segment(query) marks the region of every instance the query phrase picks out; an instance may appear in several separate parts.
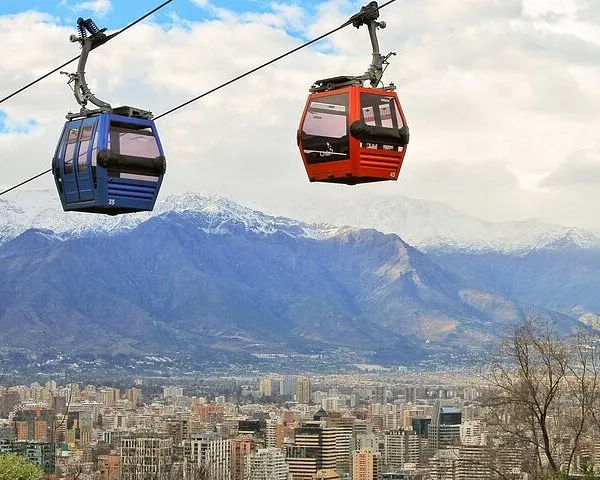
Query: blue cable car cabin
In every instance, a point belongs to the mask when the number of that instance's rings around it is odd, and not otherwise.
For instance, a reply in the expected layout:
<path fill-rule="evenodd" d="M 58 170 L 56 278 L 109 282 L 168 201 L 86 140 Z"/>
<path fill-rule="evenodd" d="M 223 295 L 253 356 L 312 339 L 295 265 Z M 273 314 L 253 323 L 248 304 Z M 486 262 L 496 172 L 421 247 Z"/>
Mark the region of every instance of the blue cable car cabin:
<path fill-rule="evenodd" d="M 64 210 L 106 214 L 111 215 L 153 210 L 155 203 L 166 169 L 165 157 L 155 124 L 151 119 L 131 116 L 136 112 L 129 107 L 122 107 L 110 113 L 100 113 L 80 118 L 72 119 L 66 122 L 53 159 L 53 173 L 60 198 Z"/>

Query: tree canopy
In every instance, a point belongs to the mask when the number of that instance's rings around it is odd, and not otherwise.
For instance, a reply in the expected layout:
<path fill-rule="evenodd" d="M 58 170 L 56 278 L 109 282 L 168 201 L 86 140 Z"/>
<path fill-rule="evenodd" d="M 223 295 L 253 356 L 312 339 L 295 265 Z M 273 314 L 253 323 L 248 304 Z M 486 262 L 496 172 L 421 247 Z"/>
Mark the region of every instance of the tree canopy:
<path fill-rule="evenodd" d="M 27 459 L 20 455 L 16 454 L 7 454 L 3 455 L 0 455 L 0 480 L 39 480 L 44 474 L 43 470 L 29 462 Z"/>

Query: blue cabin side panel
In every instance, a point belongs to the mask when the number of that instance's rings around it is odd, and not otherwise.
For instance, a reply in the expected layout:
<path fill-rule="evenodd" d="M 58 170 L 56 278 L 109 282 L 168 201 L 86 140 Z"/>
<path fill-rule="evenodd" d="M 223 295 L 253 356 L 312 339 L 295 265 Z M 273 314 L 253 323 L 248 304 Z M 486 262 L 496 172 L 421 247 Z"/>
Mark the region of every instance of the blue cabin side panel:
<path fill-rule="evenodd" d="M 162 183 L 163 175 L 143 175 L 139 175 L 124 173 L 120 173 L 116 176 L 111 175 L 105 170 L 107 174 L 106 202 L 109 206 L 133 208 L 143 211 L 152 210 L 154 206 Z M 135 126 L 150 129 L 156 142 L 160 156 L 165 156 L 156 127 L 153 121 L 147 119 L 127 117 L 108 113 L 106 123 L 106 129 L 107 149 L 110 136 L 110 122 L 125 126 Z M 142 179 L 144 176 L 148 179 Z M 114 150 L 114 146 L 110 147 Z"/>

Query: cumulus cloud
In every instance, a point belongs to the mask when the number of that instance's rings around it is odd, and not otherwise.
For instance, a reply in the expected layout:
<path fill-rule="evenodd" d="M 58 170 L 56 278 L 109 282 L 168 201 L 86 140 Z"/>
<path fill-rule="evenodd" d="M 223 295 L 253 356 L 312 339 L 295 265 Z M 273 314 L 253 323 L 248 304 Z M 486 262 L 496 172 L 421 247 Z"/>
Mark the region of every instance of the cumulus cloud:
<path fill-rule="evenodd" d="M 79 10 L 87 10 L 92 12 L 98 15 L 104 15 L 111 11 L 112 7 L 111 0 L 92 0 L 88 1 L 84 1 L 77 4 L 73 6 Z"/>
<path fill-rule="evenodd" d="M 364 194 L 408 195 L 437 200 L 488 220 L 535 218 L 572 224 L 574 208 L 583 213 L 590 198 L 579 180 L 596 178 L 593 155 L 574 158 L 573 152 L 594 152 L 600 150 L 597 129 L 600 119 L 600 23 L 579 17 L 582 11 L 596 3 L 558 2 L 467 0 L 463 2 L 426 0 L 393 3 L 380 13 L 389 26 L 379 33 L 382 52 L 397 51 L 383 79 L 395 82 L 411 129 L 411 141 L 399 182 L 354 187 Z M 321 77 L 362 74 L 371 60 L 367 30 L 350 28 L 158 121 L 170 166 L 164 185 L 167 192 L 196 191 L 227 195 L 260 208 L 273 209 L 288 201 L 298 203 L 317 190 L 334 198 L 345 187 L 309 184 L 296 147 L 295 134 L 311 83 Z M 201 22 L 145 23 L 91 53 L 86 76 L 94 94 L 114 104 L 130 104 L 161 113 L 344 22 L 363 2 L 324 1 L 309 9 L 296 2 L 280 1 L 261 14 L 217 9 L 207 1 L 194 2 L 212 12 L 211 18 Z M 34 121 L 27 133 L 0 131 L 0 144 L 5 158 L 17 159 L 3 175 L 2 182 L 11 185 L 48 167 L 66 111 L 78 109 L 63 77 L 56 75 L 0 106 L 8 122 L 19 126 Z M 67 41 L 74 29 L 45 13 L 29 12 L 0 18 L 0 40 L 4 51 L 0 91 L 9 93 L 74 55 L 76 47 Z M 577 215 L 580 224 L 600 228 L 600 214 Z M 38 180 L 35 187 L 53 187 L 50 177 Z M 28 31 L 27 42 L 37 48 L 24 48 L 22 31 Z"/>

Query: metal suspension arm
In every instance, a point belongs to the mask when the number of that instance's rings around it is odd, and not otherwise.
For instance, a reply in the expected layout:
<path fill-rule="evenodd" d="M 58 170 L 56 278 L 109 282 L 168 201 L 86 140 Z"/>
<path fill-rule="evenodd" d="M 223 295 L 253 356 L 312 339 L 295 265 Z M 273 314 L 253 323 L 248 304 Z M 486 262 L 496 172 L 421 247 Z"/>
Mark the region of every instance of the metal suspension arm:
<path fill-rule="evenodd" d="M 73 81 L 73 89 L 74 95 L 77 101 L 82 107 L 82 111 L 86 110 L 87 103 L 90 102 L 96 106 L 102 111 L 110 111 L 112 108 L 110 104 L 99 99 L 93 94 L 87 84 L 85 77 L 85 67 L 90 51 L 107 41 L 109 37 L 104 33 L 107 29 L 99 29 L 91 19 L 84 20 L 81 16 L 77 22 L 79 32 L 80 36 L 71 35 L 70 42 L 79 42 L 83 48 L 79 59 L 77 72 L 73 74 L 69 74 L 70 79 L 69 82 Z M 88 31 L 92 36 L 87 36 Z"/>
<path fill-rule="evenodd" d="M 362 80 L 368 80 L 373 88 L 377 87 L 380 82 L 383 75 L 383 65 L 385 61 L 390 55 L 386 56 L 385 58 L 381 55 L 377 35 L 377 28 L 386 28 L 386 23 L 382 21 L 376 21 L 379 17 L 379 8 L 376 1 L 372 1 L 367 5 L 362 7 L 360 12 L 351 17 L 348 23 L 352 23 L 354 27 L 358 28 L 363 25 L 367 25 L 372 47 L 372 62 L 365 74 L 358 78 Z"/>
<path fill-rule="evenodd" d="M 396 53 L 392 52 L 385 56 L 381 55 L 377 34 L 377 28 L 386 28 L 386 23 L 382 21 L 376 21 L 379 17 L 379 7 L 376 1 L 372 1 L 367 5 L 362 7 L 360 11 L 354 15 L 345 23 L 342 26 L 352 25 L 358 29 L 363 25 L 367 25 L 368 30 L 372 47 L 372 61 L 368 69 L 363 75 L 357 76 L 343 76 L 317 80 L 309 90 L 313 93 L 326 91 L 351 85 L 358 85 L 363 86 L 365 81 L 369 81 L 372 88 L 377 88 L 381 81 L 388 58 Z M 396 87 L 391 83 L 386 89 L 392 90 Z"/>

